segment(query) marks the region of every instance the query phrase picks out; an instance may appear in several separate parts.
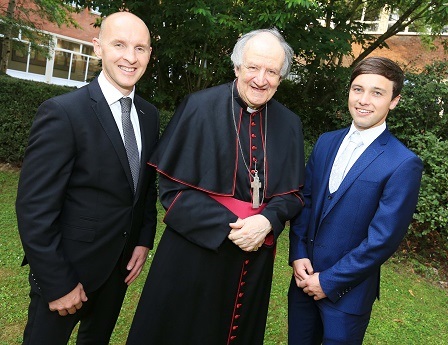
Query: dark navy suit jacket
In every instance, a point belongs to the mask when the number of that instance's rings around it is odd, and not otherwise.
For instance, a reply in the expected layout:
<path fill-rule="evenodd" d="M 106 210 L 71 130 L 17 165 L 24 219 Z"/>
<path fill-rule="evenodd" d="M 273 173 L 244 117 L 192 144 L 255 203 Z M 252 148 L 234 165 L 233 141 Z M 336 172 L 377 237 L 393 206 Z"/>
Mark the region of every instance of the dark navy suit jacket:
<path fill-rule="evenodd" d="M 74 289 L 78 282 L 82 283 L 87 293 L 92 292 L 104 283 L 116 265 L 120 264 L 126 274 L 126 265 L 136 245 L 152 247 L 156 228 L 156 205 L 155 170 L 146 164 L 156 145 L 159 134 L 159 114 L 155 107 L 136 95 L 134 101 L 140 124 L 142 144 L 140 175 L 135 198 L 133 194 L 133 184 L 124 144 L 111 111 L 96 79 L 88 85 L 72 92 L 45 101 L 39 108 L 31 130 L 29 145 L 26 152 L 20 178 L 16 206 L 19 231 L 26 256 L 24 263 L 28 262 L 32 274 L 31 287 L 48 302 L 60 298 Z"/>
<path fill-rule="evenodd" d="M 310 258 L 315 272 L 320 272 L 320 284 L 327 297 L 322 301 L 343 312 L 354 314 L 362 314 L 370 310 L 375 299 L 379 294 L 380 267 L 397 249 L 407 230 L 416 207 L 423 167 L 421 160 L 386 129 L 362 154 L 350 170 L 337 191 L 331 195 L 328 188 L 328 184 L 331 168 L 339 147 L 348 130 L 348 128 L 323 134 L 316 143 L 306 168 L 305 186 L 303 191 L 306 205 L 301 214 L 291 222 L 290 243 L 290 262 L 302 258 Z"/>

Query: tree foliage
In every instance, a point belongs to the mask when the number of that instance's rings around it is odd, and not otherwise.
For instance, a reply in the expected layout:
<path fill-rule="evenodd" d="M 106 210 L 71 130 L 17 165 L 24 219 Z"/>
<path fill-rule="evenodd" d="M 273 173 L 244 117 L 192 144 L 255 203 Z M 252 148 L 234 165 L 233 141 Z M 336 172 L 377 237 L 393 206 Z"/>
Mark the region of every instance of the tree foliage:
<path fill-rule="evenodd" d="M 413 235 L 417 237 L 433 232 L 440 234 L 442 238 L 448 239 L 448 162 L 446 158 L 448 147 L 448 62 L 435 62 L 420 73 L 406 73 L 406 81 L 398 107 L 392 111 L 388 118 L 388 125 L 392 132 L 396 134 L 398 138 L 419 155 L 424 164 L 424 171 L 417 210 L 414 223 L 411 229 Z"/>
<path fill-rule="evenodd" d="M 0 61 L 0 71 L 5 73 L 7 69 L 9 57 L 13 47 L 19 50 L 24 50 L 26 54 L 28 50 L 28 45 L 25 45 L 13 39 L 20 35 L 23 40 L 30 42 L 31 48 L 36 54 L 48 55 L 49 51 L 53 46 L 52 36 L 41 31 L 43 22 L 51 22 L 60 26 L 65 24 L 68 25 L 77 26 L 71 15 L 76 9 L 63 1 L 57 0 L 34 0 L 30 1 L 20 0 L 9 0 L 6 8 L 0 8 L 0 31 L 3 35 L 2 46 Z"/>
<path fill-rule="evenodd" d="M 104 15 L 120 10 L 127 10 L 139 16 L 147 23 L 153 38 L 153 55 L 147 78 L 139 83 L 140 90 L 161 108 L 171 109 L 188 93 L 230 80 L 234 77 L 229 56 L 234 44 L 240 35 L 253 29 L 272 27 L 277 27 L 292 46 L 298 58 L 293 71 L 299 81 L 294 90 L 299 101 L 311 100 L 314 105 L 323 109 L 333 98 L 341 96 L 332 89 L 332 85 L 345 76 L 343 65 L 351 64 L 368 55 L 374 48 L 386 46 L 386 40 L 409 25 L 423 32 L 431 29 L 427 39 L 441 32 L 448 21 L 448 5 L 445 0 L 424 1 L 420 0 L 401 0 L 388 7 L 386 0 L 325 1 L 305 0 L 182 0 L 147 0 L 143 1 L 129 0 L 77 0 L 77 5 L 95 8 Z M 360 22 L 361 16 L 366 20 L 377 20 L 382 9 L 394 16 L 396 22 L 382 36 L 365 34 L 368 24 Z M 361 45 L 361 55 L 357 60 L 352 55 L 352 44 Z M 303 107 L 296 107 L 292 109 L 300 113 Z"/>

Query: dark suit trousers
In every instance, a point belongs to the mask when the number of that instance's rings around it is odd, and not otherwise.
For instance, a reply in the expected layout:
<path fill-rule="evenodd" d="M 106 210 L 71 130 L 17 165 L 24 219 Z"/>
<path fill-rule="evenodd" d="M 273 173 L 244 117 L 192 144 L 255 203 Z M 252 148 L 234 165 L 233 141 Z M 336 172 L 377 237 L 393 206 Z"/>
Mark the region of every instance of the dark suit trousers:
<path fill-rule="evenodd" d="M 288 345 L 315 345 L 319 344 L 328 345 L 362 345 L 363 340 L 370 318 L 371 311 L 365 314 L 359 315 L 348 314 L 338 310 L 321 301 L 314 301 L 314 299 L 303 292 L 301 288 L 298 288 L 294 278 L 292 278 L 288 294 Z"/>
<path fill-rule="evenodd" d="M 31 301 L 29 307 L 27 327 L 25 327 L 23 345 L 62 345 L 67 343 L 74 328 L 79 321 L 80 325 L 78 330 L 77 345 L 107 345 L 113 330 L 121 308 L 127 288 L 127 286 L 124 282 L 125 277 L 117 265 L 108 279 L 99 289 L 92 293 L 87 293 L 88 301 L 83 304 L 82 308 L 72 315 L 61 316 L 56 312 L 49 311 L 48 303 L 42 299 L 40 295 L 33 291 L 30 292 Z"/>

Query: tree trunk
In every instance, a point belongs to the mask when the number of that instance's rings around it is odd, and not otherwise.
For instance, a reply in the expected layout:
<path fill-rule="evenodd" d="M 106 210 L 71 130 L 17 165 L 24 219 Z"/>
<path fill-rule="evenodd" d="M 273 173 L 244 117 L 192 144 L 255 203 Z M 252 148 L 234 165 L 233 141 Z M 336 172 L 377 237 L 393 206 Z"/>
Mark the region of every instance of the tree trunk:
<path fill-rule="evenodd" d="M 8 63 L 11 51 L 12 28 L 10 24 L 6 23 L 5 28 L 4 37 L 3 37 L 1 54 L 0 61 L 0 71 L 5 74 L 8 67 Z M 9 0 L 8 4 L 7 15 L 8 20 L 12 21 L 14 17 L 14 13 L 16 5 L 16 0 Z"/>

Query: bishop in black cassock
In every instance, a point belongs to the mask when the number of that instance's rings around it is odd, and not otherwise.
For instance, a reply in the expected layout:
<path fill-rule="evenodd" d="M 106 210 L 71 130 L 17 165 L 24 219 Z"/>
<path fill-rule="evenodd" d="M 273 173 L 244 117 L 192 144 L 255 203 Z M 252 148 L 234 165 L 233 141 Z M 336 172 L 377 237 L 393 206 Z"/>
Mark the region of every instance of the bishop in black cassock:
<path fill-rule="evenodd" d="M 304 161 L 302 125 L 299 117 L 273 98 L 254 111 L 242 99 L 236 81 L 191 94 L 180 104 L 161 139 L 157 150 L 150 162 L 159 172 L 160 200 L 167 211 L 164 220 L 167 226 L 159 244 L 130 330 L 128 344 L 186 345 L 263 344 L 272 278 L 276 241 L 287 221 L 298 213 L 303 205 L 300 189 L 303 183 Z M 249 251 L 243 250 L 228 238 L 231 229 L 228 224 L 256 213 L 263 215 L 271 223 L 271 230 L 258 250 Z M 256 172 L 259 178 L 260 208 L 252 208 L 254 190 L 251 186 Z"/>

